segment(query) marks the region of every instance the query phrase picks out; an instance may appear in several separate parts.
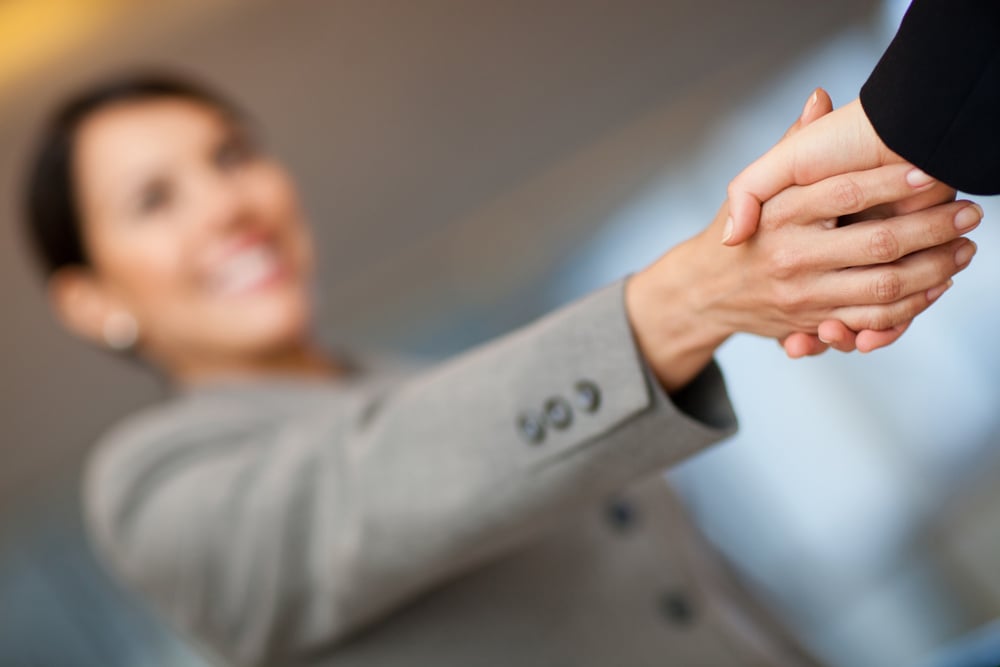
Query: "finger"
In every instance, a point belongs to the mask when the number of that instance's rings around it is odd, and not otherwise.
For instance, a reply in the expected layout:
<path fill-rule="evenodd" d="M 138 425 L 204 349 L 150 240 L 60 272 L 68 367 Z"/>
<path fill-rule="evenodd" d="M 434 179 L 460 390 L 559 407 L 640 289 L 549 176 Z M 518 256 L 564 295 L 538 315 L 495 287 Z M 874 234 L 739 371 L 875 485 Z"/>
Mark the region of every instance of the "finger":
<path fill-rule="evenodd" d="M 886 205 L 889 214 L 884 217 L 894 217 L 908 214 L 934 206 L 955 201 L 957 193 L 952 187 L 938 181 L 929 188 L 921 191 L 911 196 Z"/>
<path fill-rule="evenodd" d="M 832 176 L 810 186 L 792 186 L 779 193 L 764 205 L 761 217 L 761 224 L 770 227 L 791 223 L 806 224 L 819 220 L 833 220 L 866 210 L 878 205 L 910 198 L 915 194 L 932 189 L 936 182 L 919 169 L 905 163 L 889 165 L 868 170 Z"/>
<path fill-rule="evenodd" d="M 912 322 L 908 322 L 884 331 L 863 330 L 857 334 L 857 349 L 864 354 L 890 345 L 896 342 L 906 331 Z"/>
<path fill-rule="evenodd" d="M 804 127 L 824 115 L 831 112 L 833 108 L 832 100 L 827 92 L 822 88 L 816 88 L 808 98 L 799 117 L 786 131 L 782 138 L 784 140 L 792 136 Z M 730 241 L 730 237 L 733 233 L 733 218 L 731 214 L 725 223 L 722 242 L 726 244 Z M 753 234 L 756 228 L 756 219 L 759 215 L 759 202 L 757 202 L 757 209 L 754 215 L 754 229 L 749 231 L 746 238 Z M 728 243 L 733 246 L 739 243 Z"/>
<path fill-rule="evenodd" d="M 856 346 L 856 334 L 840 321 L 836 320 L 828 320 L 821 323 L 817 330 L 818 339 L 828 344 L 835 349 L 842 352 L 850 352 L 855 350 Z"/>
<path fill-rule="evenodd" d="M 967 201 L 960 201 L 885 220 L 871 220 L 861 222 L 831 231 L 826 242 L 820 247 L 813 248 L 815 265 L 823 268 L 856 267 L 891 263 L 921 250 L 941 245 L 958 238 L 976 228 L 982 220 L 982 207 Z"/>
<path fill-rule="evenodd" d="M 834 318 L 841 320 L 847 327 L 857 331 L 869 330 L 876 331 L 883 331 L 906 324 L 925 310 L 945 292 L 953 284 L 949 281 L 929 290 L 911 295 L 891 304 L 878 306 L 855 306 L 836 309 L 833 313 Z"/>
<path fill-rule="evenodd" d="M 908 197 L 869 208 L 854 214 L 840 217 L 837 221 L 837 226 L 845 226 L 863 221 L 875 219 L 886 219 L 904 215 L 942 204 L 955 201 L 957 192 L 952 188 L 941 182 L 936 182 L 927 189 Z"/>
<path fill-rule="evenodd" d="M 800 117 L 801 128 L 812 123 L 812 122 L 833 111 L 833 102 L 828 92 L 823 87 L 817 87 L 813 92 L 806 104 Z"/>
<path fill-rule="evenodd" d="M 741 172 L 729 185 L 728 192 L 730 215 L 723 241 L 727 245 L 739 245 L 756 231 L 761 209 L 761 204 L 791 185 L 807 185 L 837 174 L 874 168 L 887 161 L 888 152 L 874 131 L 858 100 L 851 103 L 824 116 L 778 144 Z"/>
<path fill-rule="evenodd" d="M 804 333 L 798 332 L 786 337 L 781 343 L 789 357 L 793 359 L 797 359 L 807 356 L 815 356 L 821 354 L 829 349 L 829 346 L 821 341 L 816 336 Z"/>
<path fill-rule="evenodd" d="M 828 93 L 822 88 L 815 88 L 807 100 L 799 117 L 789 128 L 785 133 L 781 139 L 785 139 L 793 135 L 799 130 L 815 120 L 832 111 L 833 109 L 832 101 Z"/>
<path fill-rule="evenodd" d="M 923 292 L 948 281 L 953 276 L 968 266 L 976 251 L 976 244 L 966 239 L 958 239 L 949 243 L 912 254 L 890 265 L 865 268 L 848 269 L 822 277 L 818 283 L 817 290 L 823 299 L 846 306 L 861 306 L 894 303 L 907 296 Z M 867 326 L 862 328 L 875 329 L 886 329 L 902 322 L 896 322 L 883 326 Z"/>
<path fill-rule="evenodd" d="M 845 226 L 870 219 L 885 219 L 904 215 L 942 204 L 955 201 L 957 193 L 954 189 L 940 182 L 936 182 L 929 189 L 897 201 L 875 206 L 855 214 L 840 217 L 837 222 L 837 226 Z"/>

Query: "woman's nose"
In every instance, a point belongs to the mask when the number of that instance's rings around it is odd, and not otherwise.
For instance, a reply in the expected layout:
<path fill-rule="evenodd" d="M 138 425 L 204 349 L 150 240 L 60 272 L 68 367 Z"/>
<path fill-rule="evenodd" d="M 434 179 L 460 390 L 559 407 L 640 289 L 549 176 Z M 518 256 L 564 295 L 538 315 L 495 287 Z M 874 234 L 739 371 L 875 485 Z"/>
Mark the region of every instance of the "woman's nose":
<path fill-rule="evenodd" d="M 194 216 L 198 221 L 199 225 L 207 231 L 226 231 L 247 224 L 250 219 L 250 212 L 246 199 L 238 185 L 226 179 L 214 175 L 205 179 L 199 186 L 195 195 L 195 205 L 200 215 Z"/>

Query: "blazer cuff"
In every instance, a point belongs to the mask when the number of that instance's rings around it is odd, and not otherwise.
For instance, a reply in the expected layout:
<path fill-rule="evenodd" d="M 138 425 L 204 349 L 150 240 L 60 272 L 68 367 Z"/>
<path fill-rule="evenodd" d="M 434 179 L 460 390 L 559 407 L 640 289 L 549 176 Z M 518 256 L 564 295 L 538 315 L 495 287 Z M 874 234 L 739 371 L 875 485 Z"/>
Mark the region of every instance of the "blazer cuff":
<path fill-rule="evenodd" d="M 996 120 L 1000 114 L 1000 3 L 993 0 L 915 0 L 908 10 L 894 39 L 860 91 L 860 101 L 874 129 L 888 148 L 941 181 L 970 194 L 1000 194 L 1000 141 L 996 140 Z"/>
<path fill-rule="evenodd" d="M 734 433 L 738 424 L 720 370 L 713 360 L 689 385 L 671 397 L 664 390 L 639 351 L 625 308 L 624 290 L 625 278 L 580 299 L 530 328 L 535 357 L 542 361 L 539 374 L 523 374 L 523 385 L 514 387 L 514 395 L 520 397 L 515 425 L 522 441 L 522 461 L 531 466 L 557 459 L 600 441 L 599 445 L 646 452 L 634 458 L 637 464 L 662 468 Z"/>

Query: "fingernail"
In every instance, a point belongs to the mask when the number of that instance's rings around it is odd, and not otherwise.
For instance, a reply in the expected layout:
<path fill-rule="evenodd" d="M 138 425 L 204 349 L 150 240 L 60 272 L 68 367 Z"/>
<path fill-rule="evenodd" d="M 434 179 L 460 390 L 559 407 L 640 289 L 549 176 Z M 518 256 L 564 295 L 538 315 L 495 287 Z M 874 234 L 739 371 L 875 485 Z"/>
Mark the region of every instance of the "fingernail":
<path fill-rule="evenodd" d="M 817 335 L 818 339 L 823 343 L 828 345 L 832 344 L 832 341 L 826 339 L 821 335 Z"/>
<path fill-rule="evenodd" d="M 732 238 L 734 230 L 734 222 L 733 217 L 729 216 L 726 221 L 724 227 L 722 239 L 722 243 L 725 244 Z"/>
<path fill-rule="evenodd" d="M 970 262 L 972 258 L 976 253 L 977 247 L 972 241 L 966 243 L 960 248 L 956 252 L 954 257 L 956 265 L 959 267 L 963 267 Z"/>
<path fill-rule="evenodd" d="M 936 300 L 954 284 L 952 280 L 949 279 L 946 283 L 930 289 L 927 291 L 926 296 L 928 302 L 932 302 Z"/>
<path fill-rule="evenodd" d="M 814 90 L 811 96 L 810 96 L 805 104 L 801 114 L 800 115 L 800 120 L 804 119 L 808 113 L 816 103 L 818 99 L 818 91 Z"/>
<path fill-rule="evenodd" d="M 959 211 L 956 215 L 954 221 L 955 226 L 958 231 L 964 231 L 971 228 L 980 222 L 984 214 L 983 209 L 977 204 L 973 203 Z"/>
<path fill-rule="evenodd" d="M 923 171 L 915 168 L 909 171 L 905 177 L 908 184 L 912 187 L 917 188 L 925 186 L 933 182 L 935 179 Z"/>

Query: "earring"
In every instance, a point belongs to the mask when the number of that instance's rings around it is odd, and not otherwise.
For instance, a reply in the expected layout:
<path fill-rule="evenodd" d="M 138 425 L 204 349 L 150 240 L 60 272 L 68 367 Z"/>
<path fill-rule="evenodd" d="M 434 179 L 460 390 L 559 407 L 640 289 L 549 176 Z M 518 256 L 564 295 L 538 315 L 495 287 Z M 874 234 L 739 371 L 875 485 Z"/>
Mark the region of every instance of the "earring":
<path fill-rule="evenodd" d="M 138 324 L 134 317 L 125 311 L 115 311 L 108 316 L 104 322 L 102 332 L 105 343 L 113 350 L 124 351 L 134 346 L 138 339 Z"/>

